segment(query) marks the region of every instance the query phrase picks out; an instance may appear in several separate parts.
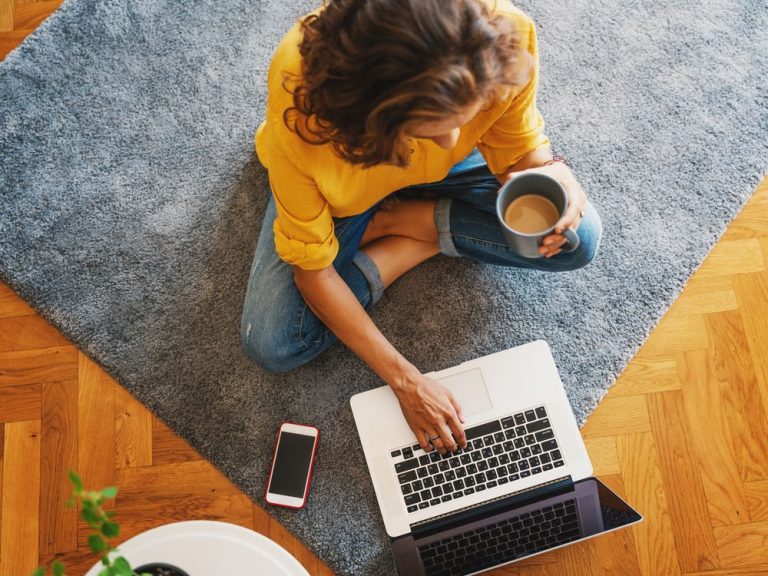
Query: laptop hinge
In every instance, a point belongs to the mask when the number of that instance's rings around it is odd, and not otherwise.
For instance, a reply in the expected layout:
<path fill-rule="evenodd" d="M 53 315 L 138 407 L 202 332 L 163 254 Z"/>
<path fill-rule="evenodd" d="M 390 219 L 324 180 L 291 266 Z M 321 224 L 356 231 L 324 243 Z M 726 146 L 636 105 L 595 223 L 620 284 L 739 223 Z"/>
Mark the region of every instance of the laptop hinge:
<path fill-rule="evenodd" d="M 572 489 L 574 484 L 572 477 L 570 475 L 556 479 L 515 492 L 507 494 L 434 517 L 426 520 L 420 521 L 410 525 L 411 531 L 414 538 L 426 537 L 433 532 L 437 532 L 489 516 L 513 505 L 518 506 L 524 505 L 528 501 L 537 499 L 543 495 L 552 496 Z"/>

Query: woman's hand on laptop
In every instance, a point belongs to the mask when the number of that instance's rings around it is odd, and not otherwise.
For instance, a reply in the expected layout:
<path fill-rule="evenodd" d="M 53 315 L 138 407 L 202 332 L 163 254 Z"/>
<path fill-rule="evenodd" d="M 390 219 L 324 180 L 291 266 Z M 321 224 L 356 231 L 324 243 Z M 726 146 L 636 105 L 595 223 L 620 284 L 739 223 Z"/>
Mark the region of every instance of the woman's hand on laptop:
<path fill-rule="evenodd" d="M 454 396 L 448 389 L 434 380 L 415 371 L 395 390 L 404 416 L 417 438 L 422 448 L 428 453 L 433 445 L 442 454 L 466 447 L 466 439 L 462 425 L 464 421 L 461 412 L 461 408 Z M 429 442 L 436 434 L 440 437 Z"/>

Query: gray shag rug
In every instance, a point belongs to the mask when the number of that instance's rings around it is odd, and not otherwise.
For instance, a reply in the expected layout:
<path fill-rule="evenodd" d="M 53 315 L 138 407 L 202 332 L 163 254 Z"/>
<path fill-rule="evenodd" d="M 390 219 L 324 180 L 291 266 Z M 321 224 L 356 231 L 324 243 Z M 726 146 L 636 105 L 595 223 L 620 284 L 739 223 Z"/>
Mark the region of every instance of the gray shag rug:
<path fill-rule="evenodd" d="M 318 425 L 322 438 L 308 508 L 299 512 L 265 508 L 340 574 L 379 575 L 393 572 L 386 539 L 347 401 L 353 394 L 383 383 L 340 344 L 306 367 L 286 375 L 269 375 L 250 362 L 240 347 L 240 315 L 251 259 L 267 199 L 265 173 L 254 154 L 253 134 L 265 111 L 265 72 L 278 39 L 314 3 L 249 0 L 162 2 L 155 0 L 68 0 L 0 65 L 0 277 L 260 504 L 277 426 L 285 419 Z M 583 423 L 768 169 L 768 4 L 765 0 L 641 1 L 575 0 L 540 3 L 527 0 L 520 4 L 538 23 L 541 60 L 540 104 L 554 145 L 569 158 L 604 221 L 605 233 L 598 259 L 583 271 L 559 275 L 503 269 L 440 256 L 399 281 L 373 309 L 373 317 L 395 346 L 425 372 L 540 338 L 550 342 L 578 420 Z"/>

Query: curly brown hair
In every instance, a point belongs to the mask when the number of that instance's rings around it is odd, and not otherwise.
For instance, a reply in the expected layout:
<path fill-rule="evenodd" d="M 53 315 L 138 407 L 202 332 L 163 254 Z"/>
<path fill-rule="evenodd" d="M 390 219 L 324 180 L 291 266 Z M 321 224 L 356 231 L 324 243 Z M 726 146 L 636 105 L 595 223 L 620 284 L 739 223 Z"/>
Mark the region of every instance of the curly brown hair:
<path fill-rule="evenodd" d="M 301 23 L 303 38 L 299 46 L 302 59 L 301 76 L 286 77 L 283 86 L 292 93 L 294 106 L 284 112 L 284 123 L 309 144 L 331 144 L 337 155 L 349 162 L 369 167 L 384 163 L 407 167 L 410 155 L 405 130 L 415 122 L 437 120 L 456 115 L 478 101 L 492 100 L 504 91 L 525 81 L 531 66 L 530 56 L 521 43 L 517 29 L 508 17 L 494 12 L 483 0 L 330 0 L 319 13 L 307 16 Z"/>

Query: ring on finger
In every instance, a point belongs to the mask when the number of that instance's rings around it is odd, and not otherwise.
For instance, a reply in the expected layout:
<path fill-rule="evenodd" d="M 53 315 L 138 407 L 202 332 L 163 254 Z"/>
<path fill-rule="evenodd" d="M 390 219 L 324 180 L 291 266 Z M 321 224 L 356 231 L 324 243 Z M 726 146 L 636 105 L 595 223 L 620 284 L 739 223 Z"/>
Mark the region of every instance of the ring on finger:
<path fill-rule="evenodd" d="M 440 439 L 440 435 L 438 434 L 436 434 L 428 439 L 430 443 L 436 441 L 434 440 Z"/>

